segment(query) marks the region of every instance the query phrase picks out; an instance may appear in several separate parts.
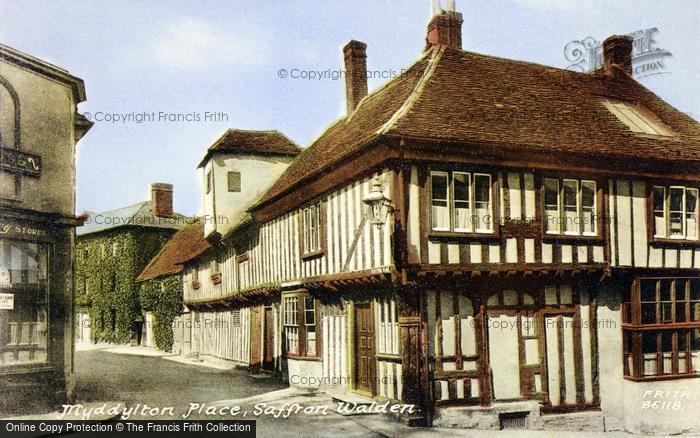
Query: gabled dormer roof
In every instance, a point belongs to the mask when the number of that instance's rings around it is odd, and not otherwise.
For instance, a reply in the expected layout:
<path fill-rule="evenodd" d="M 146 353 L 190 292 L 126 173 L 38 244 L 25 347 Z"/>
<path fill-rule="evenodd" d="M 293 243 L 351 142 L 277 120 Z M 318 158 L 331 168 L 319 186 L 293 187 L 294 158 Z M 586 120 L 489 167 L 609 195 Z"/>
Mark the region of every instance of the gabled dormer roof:
<path fill-rule="evenodd" d="M 486 145 L 490 148 L 508 148 L 526 156 L 533 151 L 558 156 L 576 155 L 632 163 L 640 159 L 656 162 L 683 162 L 700 170 L 700 125 L 694 119 L 672 107 L 627 75 L 606 76 L 602 72 L 580 73 L 532 63 L 505 59 L 444 47 L 433 47 L 401 75 L 364 98 L 352 114 L 337 121 L 300 154 L 254 208 L 267 204 L 305 186 L 307 182 L 336 167 L 346 158 L 383 139 L 409 139 L 404 149 L 421 142 L 433 142 L 468 153 L 473 144 Z M 651 113 L 672 132 L 671 136 L 650 136 L 633 132 L 606 107 L 605 102 L 610 99 L 630 103 Z"/>
<path fill-rule="evenodd" d="M 277 130 L 263 131 L 235 129 L 228 129 L 221 137 L 208 148 L 206 154 L 201 161 L 198 167 L 201 167 L 208 158 L 214 153 L 219 153 L 250 155 L 262 155 L 295 156 L 299 154 L 301 150 L 293 141 Z"/>

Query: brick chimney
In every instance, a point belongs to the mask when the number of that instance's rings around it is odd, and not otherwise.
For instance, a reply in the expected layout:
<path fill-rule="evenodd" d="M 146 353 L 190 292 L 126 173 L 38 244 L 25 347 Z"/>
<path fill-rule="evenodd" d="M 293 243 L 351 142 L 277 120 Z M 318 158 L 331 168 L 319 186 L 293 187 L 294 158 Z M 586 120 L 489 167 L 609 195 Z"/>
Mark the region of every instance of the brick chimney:
<path fill-rule="evenodd" d="M 347 115 L 352 114 L 359 103 L 368 93 L 367 78 L 366 55 L 366 44 L 355 40 L 352 40 L 343 47 L 345 72 L 346 94 L 346 111 Z"/>
<path fill-rule="evenodd" d="M 454 49 L 462 50 L 462 36 L 461 29 L 463 21 L 462 14 L 455 10 L 454 1 L 447 0 L 447 10 L 442 10 L 439 0 L 435 0 L 433 4 L 433 16 L 428 25 L 426 41 L 426 50 L 434 46 L 443 46 Z"/>
<path fill-rule="evenodd" d="M 615 75 L 615 66 L 632 77 L 632 54 L 633 40 L 630 36 L 613 35 L 604 40 L 603 45 L 603 54 L 604 58 L 603 65 L 603 70 L 606 75 L 611 76 Z"/>
<path fill-rule="evenodd" d="M 154 183 L 150 185 L 151 195 L 151 210 L 153 215 L 157 217 L 166 218 L 172 217 L 173 213 L 173 185 L 165 183 Z"/>

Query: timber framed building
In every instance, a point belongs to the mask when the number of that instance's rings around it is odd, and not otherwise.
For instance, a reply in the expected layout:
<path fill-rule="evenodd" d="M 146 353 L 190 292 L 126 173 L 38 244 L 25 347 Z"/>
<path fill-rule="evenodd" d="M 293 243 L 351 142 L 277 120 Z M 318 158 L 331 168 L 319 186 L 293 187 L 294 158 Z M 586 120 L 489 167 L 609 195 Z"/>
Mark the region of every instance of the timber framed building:
<path fill-rule="evenodd" d="M 534 428 L 583 427 L 594 430 L 664 431 L 700 430 L 694 414 L 700 406 L 700 243 L 698 235 L 698 191 L 700 187 L 700 128 L 697 122 L 661 100 L 631 77 L 631 38 L 613 35 L 604 42 L 604 67 L 587 74 L 467 52 L 461 48 L 461 13 L 445 10 L 430 20 L 424 54 L 400 76 L 367 95 L 365 44 L 352 40 L 344 49 L 348 112 L 295 158 L 248 211 L 212 241 L 212 249 L 186 262 L 183 277 L 184 299 L 193 320 L 225 321 L 193 336 L 205 344 L 200 351 L 258 369 L 281 372 L 293 386 L 317 382 L 334 394 L 350 393 L 417 404 L 421 411 L 409 420 L 447 426 L 504 428 L 514 424 Z M 667 411 L 645 407 L 649 391 L 663 391 L 668 402 L 680 402 L 670 419 Z M 203 175 L 206 191 L 220 188 Z"/>

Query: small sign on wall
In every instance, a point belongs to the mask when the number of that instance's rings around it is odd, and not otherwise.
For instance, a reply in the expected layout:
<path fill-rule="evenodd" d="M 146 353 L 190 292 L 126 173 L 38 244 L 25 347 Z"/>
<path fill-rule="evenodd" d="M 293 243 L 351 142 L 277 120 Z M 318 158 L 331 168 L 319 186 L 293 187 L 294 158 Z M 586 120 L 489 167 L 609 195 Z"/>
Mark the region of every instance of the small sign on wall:
<path fill-rule="evenodd" d="M 14 308 L 14 294 L 8 293 L 0 293 L 0 310 L 13 310 Z"/>

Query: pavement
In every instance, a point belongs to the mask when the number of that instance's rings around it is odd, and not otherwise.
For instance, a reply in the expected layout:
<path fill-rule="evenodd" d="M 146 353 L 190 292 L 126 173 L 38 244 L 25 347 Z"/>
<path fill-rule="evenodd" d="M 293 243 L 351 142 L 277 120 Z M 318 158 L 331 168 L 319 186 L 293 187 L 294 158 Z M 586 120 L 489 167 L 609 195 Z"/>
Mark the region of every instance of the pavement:
<path fill-rule="evenodd" d="M 76 350 L 76 403 L 87 412 L 100 408 L 106 411 L 110 407 L 129 414 L 129 419 L 182 419 L 183 415 L 192 420 L 214 420 L 255 419 L 258 437 L 316 437 L 341 436 L 345 438 L 360 437 L 428 437 L 437 436 L 458 437 L 471 436 L 478 437 L 549 438 L 566 437 L 581 438 L 585 437 L 628 438 L 634 435 L 623 433 L 550 432 L 530 430 L 476 430 L 429 428 L 414 428 L 390 420 L 385 414 L 344 415 L 338 412 L 336 403 L 325 393 L 289 388 L 277 379 L 253 379 L 246 370 L 216 367 L 214 361 L 208 361 L 208 366 L 144 347 L 116 346 L 109 344 L 90 344 Z M 58 412 L 44 415 L 18 417 L 14 419 L 58 419 Z M 91 415 L 90 420 L 108 420 L 109 416 Z M 234 416 L 232 407 L 240 410 Z"/>
<path fill-rule="evenodd" d="M 581 438 L 597 437 L 612 438 L 630 438 L 635 436 L 624 432 L 595 433 L 585 432 L 523 430 L 474 430 L 439 428 L 416 428 L 392 421 L 382 414 L 375 414 L 346 416 L 339 413 L 336 404 L 327 394 L 290 388 L 280 390 L 241 399 L 223 400 L 211 403 L 212 406 L 238 406 L 252 415 L 256 419 L 258 436 L 269 436 L 284 437 L 291 436 L 318 437 L 334 436 L 353 437 L 434 437 L 525 438 L 562 438 L 566 437 Z M 297 404 L 304 408 L 317 407 L 327 407 L 326 412 L 292 414 L 286 418 L 275 418 L 274 409 L 284 415 Z M 256 417 L 255 412 L 263 412 Z M 265 414 L 268 409 L 271 414 Z"/>

